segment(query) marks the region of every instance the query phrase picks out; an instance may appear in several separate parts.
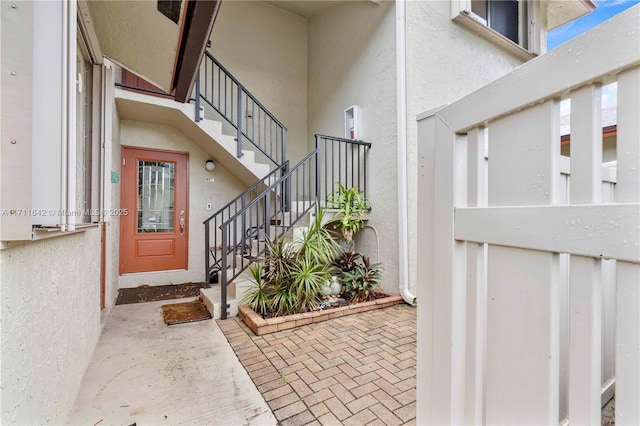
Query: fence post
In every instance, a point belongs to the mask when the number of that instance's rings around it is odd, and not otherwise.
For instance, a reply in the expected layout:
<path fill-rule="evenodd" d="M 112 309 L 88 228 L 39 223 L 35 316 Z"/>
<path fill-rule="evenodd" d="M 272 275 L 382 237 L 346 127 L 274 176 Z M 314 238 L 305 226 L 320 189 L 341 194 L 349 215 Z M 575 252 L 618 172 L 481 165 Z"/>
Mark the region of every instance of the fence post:
<path fill-rule="evenodd" d="M 237 156 L 238 158 L 242 157 L 242 127 L 243 123 L 242 116 L 242 96 L 243 88 L 238 82 L 237 87 Z"/>

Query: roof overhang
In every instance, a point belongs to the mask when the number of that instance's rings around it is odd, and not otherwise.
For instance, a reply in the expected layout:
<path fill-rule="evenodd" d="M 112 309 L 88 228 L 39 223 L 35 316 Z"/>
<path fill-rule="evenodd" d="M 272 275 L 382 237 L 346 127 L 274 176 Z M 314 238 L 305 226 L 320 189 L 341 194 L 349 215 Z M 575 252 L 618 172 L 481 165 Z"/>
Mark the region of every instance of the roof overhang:
<path fill-rule="evenodd" d="M 170 93 L 175 92 L 176 100 L 184 102 L 191 91 L 201 59 L 220 5 L 220 0 L 200 1 L 176 0 L 176 8 L 175 21 L 159 11 L 159 1 L 117 1 L 89 0 L 87 4 L 93 26 L 103 55 L 129 69 L 153 84 Z"/>
<path fill-rule="evenodd" d="M 551 30 L 589 13 L 597 8 L 597 2 L 594 0 L 553 0 L 548 1 L 547 12 L 547 29 Z"/>

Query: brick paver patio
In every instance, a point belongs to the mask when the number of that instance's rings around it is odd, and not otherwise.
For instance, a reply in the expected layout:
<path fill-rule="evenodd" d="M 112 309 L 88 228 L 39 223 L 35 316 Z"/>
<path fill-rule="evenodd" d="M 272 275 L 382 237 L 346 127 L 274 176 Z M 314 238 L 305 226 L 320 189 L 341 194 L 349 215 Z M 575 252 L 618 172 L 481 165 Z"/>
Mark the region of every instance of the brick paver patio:
<path fill-rule="evenodd" d="M 392 425 L 415 424 L 416 376 L 416 309 L 405 304 L 349 316 L 256 337 L 238 318 L 218 322 L 234 351 L 279 421 L 283 425 Z"/>

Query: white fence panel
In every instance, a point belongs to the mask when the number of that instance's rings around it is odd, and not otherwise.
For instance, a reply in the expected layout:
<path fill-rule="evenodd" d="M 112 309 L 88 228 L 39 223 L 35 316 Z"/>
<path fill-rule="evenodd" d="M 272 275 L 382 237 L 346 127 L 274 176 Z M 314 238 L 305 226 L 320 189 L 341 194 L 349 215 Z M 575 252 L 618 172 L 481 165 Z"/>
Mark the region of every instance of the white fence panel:
<path fill-rule="evenodd" d="M 424 293 L 420 294 L 418 334 L 418 424 L 554 424 L 566 420 L 572 424 L 598 424 L 603 393 L 610 394 L 615 376 L 616 424 L 640 424 L 640 212 L 640 6 L 636 6 L 568 44 L 525 65 L 458 102 L 419 117 L 419 160 L 421 164 L 419 207 L 430 210 L 424 215 L 426 223 L 420 224 L 419 256 L 426 256 L 417 273 L 424 279 Z M 618 121 L 617 172 L 614 180 L 602 169 L 601 83 L 618 80 Z M 572 142 L 570 170 L 564 170 L 560 150 L 559 102 L 563 96 L 572 100 Z M 482 162 L 485 142 L 488 147 L 488 162 Z"/>

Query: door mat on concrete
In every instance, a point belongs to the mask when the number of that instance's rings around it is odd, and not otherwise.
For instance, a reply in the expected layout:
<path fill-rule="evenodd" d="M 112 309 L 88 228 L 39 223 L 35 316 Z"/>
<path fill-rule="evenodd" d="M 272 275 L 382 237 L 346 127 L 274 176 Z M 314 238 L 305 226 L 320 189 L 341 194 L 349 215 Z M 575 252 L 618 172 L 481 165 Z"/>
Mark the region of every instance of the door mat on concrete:
<path fill-rule="evenodd" d="M 198 299 L 193 301 L 174 304 L 162 305 L 163 318 L 164 322 L 168 325 L 207 320 L 212 318 L 202 300 Z"/>
<path fill-rule="evenodd" d="M 194 297 L 198 297 L 200 293 L 200 288 L 210 288 L 209 284 L 205 283 L 184 283 L 184 284 L 156 286 L 143 285 L 135 288 L 118 289 L 117 305 L 158 301 Z"/>

